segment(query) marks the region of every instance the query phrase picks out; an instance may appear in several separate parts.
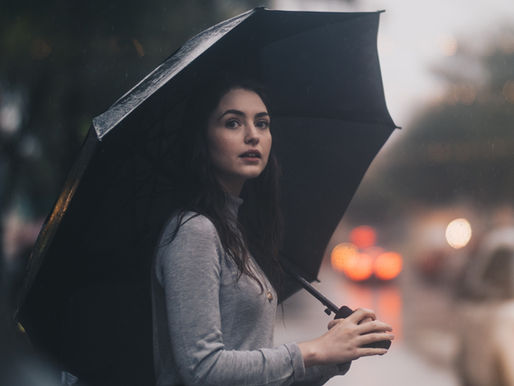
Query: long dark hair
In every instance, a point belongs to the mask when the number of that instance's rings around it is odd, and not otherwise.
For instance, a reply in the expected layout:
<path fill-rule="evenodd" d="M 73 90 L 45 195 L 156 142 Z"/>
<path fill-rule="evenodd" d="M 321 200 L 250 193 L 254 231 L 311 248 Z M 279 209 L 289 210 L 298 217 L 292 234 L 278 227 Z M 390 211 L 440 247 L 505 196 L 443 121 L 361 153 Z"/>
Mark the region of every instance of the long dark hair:
<path fill-rule="evenodd" d="M 249 266 L 249 252 L 253 255 L 274 286 L 280 281 L 280 270 L 278 260 L 278 252 L 281 239 L 281 218 L 278 200 L 279 196 L 278 190 L 279 168 L 276 158 L 272 150 L 266 167 L 259 176 L 246 182 L 241 195 L 244 201 L 240 209 L 235 230 L 232 221 L 227 218 L 226 208 L 227 194 L 216 179 L 209 157 L 206 136 L 208 119 L 224 95 L 233 89 L 239 88 L 255 92 L 262 100 L 272 117 L 272 111 L 263 88 L 256 81 L 228 76 L 218 76 L 216 80 L 204 85 L 201 90 L 196 90 L 189 99 L 184 110 L 181 126 L 173 140 L 174 146 L 172 153 L 173 170 L 179 173 L 180 188 L 175 191 L 178 207 L 178 224 L 181 224 L 187 211 L 192 211 L 205 216 L 210 219 L 215 226 L 224 250 L 237 266 L 240 275 L 247 275 L 256 281 L 262 290 L 264 286 Z M 172 237 L 178 233 L 178 227 Z"/>

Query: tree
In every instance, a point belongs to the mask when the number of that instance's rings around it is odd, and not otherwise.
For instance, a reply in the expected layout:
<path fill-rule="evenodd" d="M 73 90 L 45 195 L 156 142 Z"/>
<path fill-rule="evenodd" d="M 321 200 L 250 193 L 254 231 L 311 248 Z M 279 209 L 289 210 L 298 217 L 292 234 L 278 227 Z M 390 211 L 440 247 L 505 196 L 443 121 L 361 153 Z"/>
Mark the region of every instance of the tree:
<path fill-rule="evenodd" d="M 451 61 L 434 68 L 434 72 L 446 81 L 446 93 L 442 98 L 424 109 L 410 127 L 404 128 L 400 139 L 387 152 L 384 163 L 374 170 L 372 181 L 364 186 L 352 207 L 355 213 L 386 213 L 391 216 L 400 212 L 410 204 L 435 205 L 447 204 L 462 199 L 472 202 L 482 207 L 492 207 L 503 202 L 511 204 L 514 193 L 514 181 L 511 177 L 514 166 L 514 138 L 511 133 L 514 115 L 514 31 L 508 29 L 499 37 L 493 37 L 486 51 L 478 54 L 464 48 Z"/>

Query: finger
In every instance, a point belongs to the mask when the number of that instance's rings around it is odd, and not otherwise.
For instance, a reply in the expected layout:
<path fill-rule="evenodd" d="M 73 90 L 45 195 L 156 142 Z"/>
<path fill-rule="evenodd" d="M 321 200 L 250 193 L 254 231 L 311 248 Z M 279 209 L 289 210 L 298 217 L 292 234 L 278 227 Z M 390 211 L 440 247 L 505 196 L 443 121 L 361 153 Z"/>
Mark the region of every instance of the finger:
<path fill-rule="evenodd" d="M 372 334 L 367 334 L 359 336 L 355 341 L 358 346 L 362 346 L 382 341 L 386 340 L 390 340 L 390 341 L 394 340 L 394 335 L 389 333 L 370 333 Z"/>
<path fill-rule="evenodd" d="M 363 319 L 370 318 L 375 321 L 376 317 L 374 311 L 368 309 L 360 308 L 359 308 L 347 318 L 346 319 L 352 321 L 357 324 L 363 320 Z"/>
<path fill-rule="evenodd" d="M 366 318 L 365 318 L 359 322 L 359 324 L 367 322 L 369 322 L 373 321 L 373 319 L 369 317 L 368 317 Z"/>
<path fill-rule="evenodd" d="M 336 325 L 344 323 L 348 324 L 348 323 L 347 319 L 341 318 L 339 319 L 334 319 L 329 322 L 327 327 L 328 327 L 329 330 L 336 326 Z"/>
<path fill-rule="evenodd" d="M 358 348 L 356 351 L 356 355 L 355 359 L 362 357 L 369 356 L 378 355 L 382 355 L 386 354 L 389 350 L 382 348 Z"/>
<path fill-rule="evenodd" d="M 328 323 L 328 330 L 329 330 L 334 327 L 337 323 L 343 321 L 340 319 L 335 319 L 337 320 L 333 320 Z"/>
<path fill-rule="evenodd" d="M 375 321 L 367 322 L 359 324 L 356 330 L 359 334 L 366 334 L 372 332 L 381 332 L 392 331 L 392 326 L 382 321 L 377 320 L 373 320 Z"/>
<path fill-rule="evenodd" d="M 373 320 L 375 321 L 367 322 L 359 324 L 356 330 L 359 334 L 367 334 L 371 332 L 379 332 L 392 331 L 392 327 L 388 324 L 384 322 L 377 320 Z"/>

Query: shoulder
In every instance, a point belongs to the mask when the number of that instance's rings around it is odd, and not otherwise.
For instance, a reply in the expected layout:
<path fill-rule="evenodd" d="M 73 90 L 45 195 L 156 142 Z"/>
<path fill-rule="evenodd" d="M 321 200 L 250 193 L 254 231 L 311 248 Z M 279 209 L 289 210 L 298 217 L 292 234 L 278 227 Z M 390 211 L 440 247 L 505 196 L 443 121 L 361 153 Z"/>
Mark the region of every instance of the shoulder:
<path fill-rule="evenodd" d="M 190 270 L 188 269 L 197 270 L 197 266 L 209 267 L 213 267 L 216 271 L 220 265 L 220 259 L 223 254 L 223 249 L 218 234 L 214 225 L 210 219 L 203 215 L 193 212 L 186 212 L 182 215 L 173 215 L 163 230 L 157 249 L 155 258 L 156 270 L 156 274 L 160 281 L 171 272 L 182 272 Z"/>
<path fill-rule="evenodd" d="M 170 219 L 164 229 L 161 236 L 158 248 L 170 250 L 182 249 L 186 247 L 196 249 L 204 248 L 208 246 L 219 251 L 221 248 L 221 243 L 215 226 L 209 218 L 199 213 L 189 211 L 181 214 L 174 214 Z"/>
<path fill-rule="evenodd" d="M 185 236 L 191 236 L 212 237 L 217 238 L 217 233 L 216 228 L 211 220 L 207 217 L 196 212 L 188 211 L 181 214 L 174 214 L 168 222 L 164 230 L 163 235 L 175 236 L 181 238 Z"/>

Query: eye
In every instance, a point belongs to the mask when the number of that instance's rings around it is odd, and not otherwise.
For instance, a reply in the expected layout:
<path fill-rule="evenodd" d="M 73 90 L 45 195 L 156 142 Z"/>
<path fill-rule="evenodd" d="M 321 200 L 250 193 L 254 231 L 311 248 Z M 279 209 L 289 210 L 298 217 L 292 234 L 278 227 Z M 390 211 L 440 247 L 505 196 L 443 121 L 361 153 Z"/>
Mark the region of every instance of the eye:
<path fill-rule="evenodd" d="M 225 123 L 225 127 L 227 128 L 234 129 L 240 126 L 240 122 L 236 119 L 228 119 Z"/>
<path fill-rule="evenodd" d="M 268 129 L 270 125 L 270 121 L 265 119 L 261 120 L 258 120 L 255 124 L 257 128 L 264 129 Z"/>

